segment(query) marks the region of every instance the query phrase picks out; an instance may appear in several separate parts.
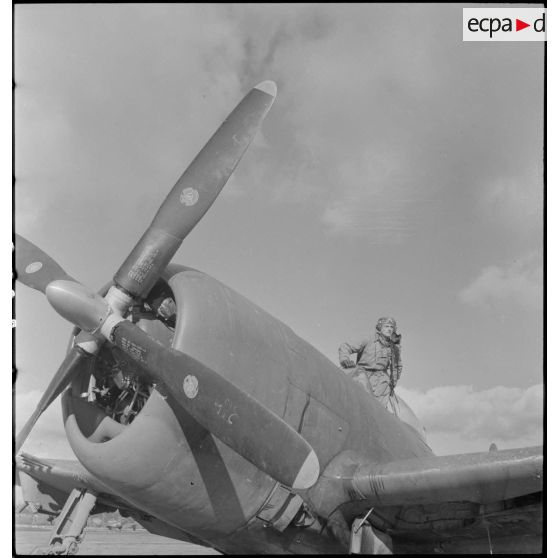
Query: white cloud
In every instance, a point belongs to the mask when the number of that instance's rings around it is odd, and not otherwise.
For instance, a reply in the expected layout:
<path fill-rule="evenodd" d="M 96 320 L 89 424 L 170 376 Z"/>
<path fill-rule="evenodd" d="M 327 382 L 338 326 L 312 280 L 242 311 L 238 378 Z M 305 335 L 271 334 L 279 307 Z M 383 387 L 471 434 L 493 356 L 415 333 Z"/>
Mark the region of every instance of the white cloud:
<path fill-rule="evenodd" d="M 534 253 L 517 260 L 506 266 L 489 266 L 483 269 L 477 278 L 473 281 L 459 293 L 460 300 L 466 304 L 486 306 L 491 303 L 514 301 L 528 307 L 538 308 L 542 305 L 543 278 L 542 259 L 538 253 Z"/>
<path fill-rule="evenodd" d="M 398 391 L 405 401 L 409 404 L 426 428 L 428 440 L 436 453 L 444 454 L 487 450 L 491 442 L 495 442 L 500 449 L 542 444 L 543 427 L 543 384 L 538 384 L 525 389 L 500 386 L 482 391 L 474 391 L 472 386 L 460 385 L 437 387 L 424 392 L 399 387 Z"/>
<path fill-rule="evenodd" d="M 122 193 L 133 184 L 130 212 L 150 218 L 166 192 L 246 90 L 239 77 L 244 52 L 242 40 L 231 23 L 220 17 L 221 7 L 176 6 L 173 14 L 169 7 L 104 5 L 79 7 L 29 6 L 19 9 L 17 21 L 16 114 L 17 141 L 16 196 L 18 229 L 40 236 L 42 228 L 52 225 L 47 217 L 57 213 L 67 229 L 87 231 L 91 220 L 84 217 L 84 207 L 94 216 L 98 207 L 110 212 L 111 206 L 120 208 Z M 106 222 L 119 221 L 115 215 Z"/>
<path fill-rule="evenodd" d="M 508 66 L 483 55 L 479 48 L 465 50 L 452 36 L 436 36 L 420 31 L 419 21 L 441 22 L 456 15 L 455 9 L 404 8 L 378 6 L 347 9 L 331 5 L 316 10 L 307 5 L 294 10 L 253 8 L 233 13 L 232 18 L 248 38 L 246 67 L 254 74 L 266 73 L 279 83 L 278 111 L 282 121 L 272 123 L 276 162 L 266 161 L 269 182 L 274 182 L 275 199 L 297 203 L 301 201 L 314 204 L 328 233 L 374 237 L 382 242 L 401 241 L 434 216 L 424 204 L 452 188 L 476 206 L 482 199 L 484 207 L 497 205 L 500 212 L 516 214 L 525 197 L 534 200 L 532 189 L 542 190 L 540 176 L 528 173 L 530 189 L 521 188 L 520 179 L 510 193 L 489 182 L 497 169 L 518 178 L 526 164 L 536 173 L 543 169 L 540 160 L 533 162 L 532 150 L 525 150 L 525 144 L 534 144 L 533 135 L 542 132 L 542 120 L 531 117 L 542 105 L 530 102 L 527 114 L 518 115 L 521 134 L 519 140 L 509 136 L 509 108 L 528 95 L 521 84 L 503 100 L 498 88 L 477 88 L 483 76 L 496 82 L 502 77 L 508 81 Z M 475 80 L 462 80 L 475 64 Z M 386 210 L 392 213 L 386 218 L 379 212 Z M 535 226 L 541 222 L 537 214 Z M 443 218 L 443 211 L 434 217 Z"/>
<path fill-rule="evenodd" d="M 482 190 L 483 194 L 480 200 L 485 209 L 494 218 L 507 220 L 513 227 L 524 226 L 531 226 L 542 221 L 544 184 L 543 177 L 543 168 L 540 159 L 514 176 L 500 176 L 493 180 L 488 182 Z M 542 161 L 542 145 L 540 158 Z"/>
<path fill-rule="evenodd" d="M 63 422 L 60 398 L 57 398 L 43 414 L 39 419 L 23 446 L 22 451 L 41 457 L 54 458 L 75 458 L 66 438 Z M 42 394 L 38 389 L 25 393 L 17 394 L 14 401 L 15 419 L 15 434 L 20 431 L 38 403 Z"/>
<path fill-rule="evenodd" d="M 443 32 L 447 18 L 453 18 L 458 8 L 434 9 L 424 7 L 315 5 L 247 7 L 232 9 L 218 5 L 190 6 L 96 6 L 76 9 L 26 8 L 19 10 L 21 32 L 31 29 L 34 35 L 18 34 L 18 131 L 18 175 L 43 182 L 43 188 L 18 204 L 23 225 L 33 226 L 32 203 L 65 212 L 65 218 L 77 220 L 64 192 L 81 183 L 80 195 L 90 205 L 101 199 L 109 207 L 123 184 L 134 184 L 134 198 L 157 202 L 161 194 L 152 185 L 171 182 L 231 108 L 231 103 L 261 79 L 275 79 L 280 87 L 277 103 L 270 116 L 269 154 L 264 150 L 236 172 L 240 184 L 266 184 L 268 200 L 310 204 L 329 233 L 372 237 L 378 242 L 403 240 L 431 218 L 419 200 L 432 199 L 433 191 L 454 187 L 462 193 L 464 183 L 489 190 L 488 198 L 501 206 L 500 186 L 486 186 L 494 168 L 505 168 L 512 177 L 528 158 L 522 151 L 530 136 L 507 147 L 508 133 L 495 139 L 506 102 L 515 108 L 532 78 L 509 87 L 503 100 L 499 88 L 482 89 L 482 100 L 477 99 L 479 77 L 507 71 L 505 61 L 479 56 L 478 49 L 463 49 L 453 36 L 433 35 L 426 30 L 433 25 Z M 110 53 L 94 71 L 83 60 L 94 62 L 99 47 Z M 152 206 L 130 207 L 141 221 L 152 216 Z M 531 102 L 513 121 L 533 123 Z M 234 198 L 254 190 L 237 186 L 224 191 L 224 196 Z M 475 62 L 475 79 L 462 80 L 472 67 Z M 45 51 L 36 53 L 36 44 L 45 44 Z M 75 54 L 67 45 L 80 44 Z M 484 156 L 495 144 L 498 150 Z"/>
<path fill-rule="evenodd" d="M 343 188 L 341 196 L 335 195 L 330 203 L 325 207 L 322 217 L 322 221 L 331 233 L 346 233 L 354 235 L 367 235 L 377 243 L 401 241 L 411 228 L 408 209 L 410 193 L 402 188 L 392 186 L 398 177 L 399 171 L 403 166 L 397 151 L 385 145 L 370 145 L 339 163 L 337 171 L 337 181 Z"/>

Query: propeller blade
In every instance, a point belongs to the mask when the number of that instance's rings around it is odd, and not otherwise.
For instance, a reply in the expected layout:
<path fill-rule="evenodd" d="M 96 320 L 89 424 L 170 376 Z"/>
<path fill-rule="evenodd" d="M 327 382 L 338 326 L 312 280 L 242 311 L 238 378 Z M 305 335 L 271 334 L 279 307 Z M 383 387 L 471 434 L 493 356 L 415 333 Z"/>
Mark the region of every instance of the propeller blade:
<path fill-rule="evenodd" d="M 15 452 L 17 454 L 31 431 L 33 427 L 42 414 L 56 398 L 74 378 L 78 374 L 91 364 L 92 360 L 85 352 L 75 345 L 67 354 L 64 360 L 49 384 L 33 413 L 27 421 L 22 429 L 16 437 Z"/>
<path fill-rule="evenodd" d="M 211 138 L 179 179 L 161 206 L 149 227 L 118 271 L 114 278 L 116 285 L 134 297 L 142 297 L 150 290 L 185 238 L 212 205 L 256 134 L 264 118 L 274 101 L 277 89 L 273 81 L 264 81 L 251 90 L 233 111 Z"/>
<path fill-rule="evenodd" d="M 179 351 L 166 348 L 129 321 L 123 320 L 115 324 L 112 315 L 106 323 L 109 334 L 109 340 L 133 358 L 152 379 L 163 384 L 173 397 L 196 420 L 211 433 L 261 470 L 283 484 L 297 490 L 308 489 L 315 483 L 319 475 L 319 464 L 317 456 L 307 441 L 282 419 L 261 405 L 258 401 L 210 368 L 193 358 Z"/>
<path fill-rule="evenodd" d="M 166 347 L 117 313 L 111 313 L 107 301 L 95 293 L 75 282 L 57 281 L 48 286 L 47 297 L 57 312 L 80 327 L 96 326 L 95 336 L 100 334 L 135 360 L 140 368 L 154 381 L 161 384 L 186 411 L 206 429 L 261 470 L 283 484 L 299 490 L 310 488 L 316 481 L 319 475 L 319 463 L 316 454 L 307 441 L 282 419 L 264 407 L 254 398 L 204 364 L 182 352 Z"/>
<path fill-rule="evenodd" d="M 27 286 L 45 293 L 48 285 L 55 280 L 73 280 L 64 270 L 60 265 L 44 252 L 28 240 L 16 233 L 15 252 L 17 279 L 19 281 Z"/>
<path fill-rule="evenodd" d="M 149 227 L 115 275 L 115 286 L 111 287 L 104 299 L 74 280 L 51 258 L 31 243 L 16 234 L 16 271 L 21 282 L 44 293 L 57 312 L 80 327 L 85 338 L 70 351 L 16 441 L 16 453 L 42 413 L 64 388 L 91 360 L 86 355 L 96 353 L 101 343 L 100 334 L 129 354 L 150 377 L 165 384 L 176 399 L 199 423 L 249 461 L 280 482 L 296 489 L 307 489 L 315 483 L 319 475 L 319 462 L 314 450 L 294 429 L 248 394 L 200 362 L 178 351 L 166 348 L 121 316 L 134 298 L 141 298 L 148 293 L 185 238 L 212 205 L 256 134 L 276 95 L 276 84 L 266 80 L 250 91 L 218 129 L 179 179 L 161 206 Z"/>
<path fill-rule="evenodd" d="M 47 294 L 49 286 L 58 282 L 62 282 L 79 285 L 60 265 L 38 247 L 20 235 L 16 233 L 15 252 L 17 280 L 26 285 Z M 42 414 L 78 373 L 92 362 L 88 357 L 88 352 L 95 352 L 99 345 L 89 336 L 81 336 L 82 342 L 86 350 L 82 349 L 78 343 L 69 351 L 42 396 L 37 406 L 16 438 L 15 451 L 18 452 L 30 433 L 33 427 Z"/>

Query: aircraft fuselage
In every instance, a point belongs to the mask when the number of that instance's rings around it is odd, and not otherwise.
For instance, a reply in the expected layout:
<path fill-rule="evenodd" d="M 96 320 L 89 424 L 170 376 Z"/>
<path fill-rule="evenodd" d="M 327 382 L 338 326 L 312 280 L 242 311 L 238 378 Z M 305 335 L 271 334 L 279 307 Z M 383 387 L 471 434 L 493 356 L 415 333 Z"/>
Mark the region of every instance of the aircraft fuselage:
<path fill-rule="evenodd" d="M 239 294 L 199 271 L 171 265 L 164 276 L 173 292 L 178 309 L 173 347 L 190 355 L 224 376 L 270 409 L 303 435 L 318 455 L 321 474 L 340 452 L 352 452 L 371 462 L 382 463 L 399 459 L 433 455 L 417 431 L 383 408 L 329 360 L 282 323 Z M 89 440 L 82 414 L 83 402 L 66 394 L 64 401 L 66 432 L 77 457 L 90 472 L 125 500 L 171 527 L 189 534 L 225 552 L 298 552 L 305 546 L 319 551 L 319 538 L 312 535 L 297 541 L 292 528 L 281 532 L 298 509 L 294 496 L 210 434 L 158 386 L 137 418 L 111 439 L 103 442 Z M 324 518 L 339 504 L 327 489 L 327 480 L 322 475 L 315 486 L 299 494 L 313 514 Z M 226 421 L 235 413 L 225 402 L 214 410 Z M 83 388 L 73 385 L 74 394 Z"/>

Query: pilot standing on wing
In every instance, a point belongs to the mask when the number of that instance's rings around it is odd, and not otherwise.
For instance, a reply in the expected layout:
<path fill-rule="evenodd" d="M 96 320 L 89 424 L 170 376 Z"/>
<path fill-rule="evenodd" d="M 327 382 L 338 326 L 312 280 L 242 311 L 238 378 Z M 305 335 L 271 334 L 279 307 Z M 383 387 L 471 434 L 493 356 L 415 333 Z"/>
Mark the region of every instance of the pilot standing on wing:
<path fill-rule="evenodd" d="M 400 345 L 401 335 L 397 335 L 396 322 L 393 318 L 383 317 L 378 320 L 374 337 L 370 336 L 356 344 L 345 342 L 339 346 L 339 360 L 341 365 L 353 379 L 363 385 L 367 392 L 374 396 L 390 411 L 397 414 L 398 404 L 394 389 L 402 373 L 401 349 Z M 356 365 L 350 356 L 356 353 Z"/>

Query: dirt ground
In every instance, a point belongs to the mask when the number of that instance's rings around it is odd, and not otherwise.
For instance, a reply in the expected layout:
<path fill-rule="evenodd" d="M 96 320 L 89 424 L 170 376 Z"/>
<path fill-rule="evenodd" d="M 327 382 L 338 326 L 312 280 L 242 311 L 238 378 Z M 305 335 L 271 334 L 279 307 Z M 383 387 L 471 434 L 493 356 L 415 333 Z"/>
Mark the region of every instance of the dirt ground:
<path fill-rule="evenodd" d="M 101 529 L 92 529 L 88 528 L 85 532 L 85 537 L 79 548 L 79 555 L 216 555 L 220 554 L 215 550 L 151 534 L 144 530 L 138 531 L 124 531 Z M 47 544 L 49 537 L 49 529 L 42 527 L 17 526 L 14 535 L 14 550 L 17 555 L 29 555 L 35 547 Z"/>

